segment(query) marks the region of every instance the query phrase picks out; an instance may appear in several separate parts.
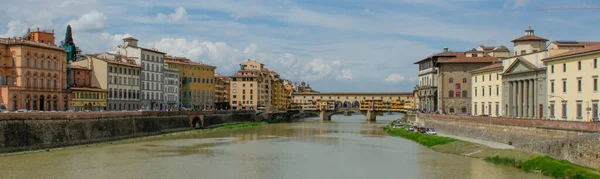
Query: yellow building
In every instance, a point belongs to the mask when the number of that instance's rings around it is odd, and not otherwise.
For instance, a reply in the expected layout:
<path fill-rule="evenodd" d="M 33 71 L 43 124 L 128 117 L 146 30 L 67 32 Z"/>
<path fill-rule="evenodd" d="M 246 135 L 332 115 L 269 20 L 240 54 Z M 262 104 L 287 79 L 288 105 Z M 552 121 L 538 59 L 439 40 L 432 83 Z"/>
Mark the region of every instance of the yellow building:
<path fill-rule="evenodd" d="M 211 109 L 214 107 L 215 99 L 215 66 L 194 62 L 189 59 L 182 57 L 165 56 L 165 63 L 167 63 L 170 68 L 179 69 L 181 78 L 180 87 L 180 103 L 183 107 L 194 110 Z"/>
<path fill-rule="evenodd" d="M 497 63 L 492 65 L 487 66 L 477 69 L 471 71 L 472 77 L 471 76 L 472 106 L 472 115 L 486 115 L 494 117 L 498 117 L 503 114 L 502 91 L 502 75 L 500 75 L 502 72 L 502 63 Z"/>
<path fill-rule="evenodd" d="M 598 78 L 600 75 L 599 61 L 600 55 L 600 45 L 586 47 L 573 50 L 546 58 L 542 60 L 547 67 L 548 86 L 547 91 L 548 97 L 549 119 L 576 121 L 598 121 L 599 112 L 598 108 L 598 104 L 600 100 L 600 95 L 598 92 L 599 85 Z"/>
<path fill-rule="evenodd" d="M 106 110 L 107 104 L 107 90 L 105 89 L 89 87 L 71 87 L 72 95 L 72 99 L 71 103 L 75 111 L 83 111 L 87 110 L 92 111 L 97 111 Z"/>

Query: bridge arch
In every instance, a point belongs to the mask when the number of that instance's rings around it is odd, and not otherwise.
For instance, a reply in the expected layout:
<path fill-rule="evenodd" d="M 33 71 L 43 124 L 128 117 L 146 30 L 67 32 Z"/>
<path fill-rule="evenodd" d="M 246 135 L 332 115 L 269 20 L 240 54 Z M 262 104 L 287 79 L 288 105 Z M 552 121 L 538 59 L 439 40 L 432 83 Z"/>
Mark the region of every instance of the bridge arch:
<path fill-rule="evenodd" d="M 348 101 L 344 101 L 343 106 L 343 108 L 350 108 L 352 104 L 350 104 L 352 103 Z"/>
<path fill-rule="evenodd" d="M 202 123 L 202 122 L 199 116 L 194 116 L 196 117 L 193 117 L 192 123 L 192 127 L 197 128 L 199 128 L 203 126 Z"/>
<path fill-rule="evenodd" d="M 344 105 L 343 104 L 341 101 L 336 101 L 336 108 L 340 108 Z"/>
<path fill-rule="evenodd" d="M 360 108 L 360 103 L 358 101 L 354 101 L 352 105 L 352 108 Z"/>

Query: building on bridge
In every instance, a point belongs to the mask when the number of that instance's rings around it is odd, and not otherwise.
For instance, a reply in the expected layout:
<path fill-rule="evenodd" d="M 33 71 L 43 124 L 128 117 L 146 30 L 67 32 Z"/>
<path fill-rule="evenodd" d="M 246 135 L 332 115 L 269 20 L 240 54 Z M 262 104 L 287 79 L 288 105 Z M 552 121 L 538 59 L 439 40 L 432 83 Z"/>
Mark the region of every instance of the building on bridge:
<path fill-rule="evenodd" d="M 318 100 L 336 100 L 336 106 L 343 108 L 361 108 L 361 101 L 370 100 L 380 100 L 383 102 L 391 104 L 393 102 L 398 101 L 402 102 L 409 101 L 413 101 L 413 97 L 414 97 L 412 92 L 347 92 L 328 92 L 324 93 L 292 93 L 293 105 L 301 106 L 308 105 L 316 105 Z"/>

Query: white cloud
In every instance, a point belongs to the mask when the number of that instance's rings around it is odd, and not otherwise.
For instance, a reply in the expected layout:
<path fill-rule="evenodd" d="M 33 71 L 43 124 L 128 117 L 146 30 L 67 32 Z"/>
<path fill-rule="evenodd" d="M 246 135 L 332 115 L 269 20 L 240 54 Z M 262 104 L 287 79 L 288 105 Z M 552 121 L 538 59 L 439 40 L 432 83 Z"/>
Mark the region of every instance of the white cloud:
<path fill-rule="evenodd" d="M 406 79 L 406 77 L 400 74 L 392 74 L 388 75 L 386 79 L 383 81 L 390 83 L 395 83 L 404 82 Z"/>
<path fill-rule="evenodd" d="M 115 51 L 115 48 L 123 43 L 122 39 L 127 37 L 131 37 L 130 33 L 120 34 L 111 34 L 106 32 L 92 33 L 84 32 L 80 33 L 76 32 L 73 32 L 73 37 L 76 45 L 82 49 L 84 53 L 89 54 L 94 53 L 98 53 Z"/>
<path fill-rule="evenodd" d="M 515 0 L 514 8 L 515 7 L 522 7 L 526 6 L 529 2 L 531 0 Z"/>
<path fill-rule="evenodd" d="M 366 8 L 364 8 L 363 11 L 365 13 L 372 13 L 370 9 Z"/>
<path fill-rule="evenodd" d="M 352 73 L 350 69 L 343 69 L 341 70 L 341 74 L 340 76 L 336 76 L 336 79 L 340 80 L 343 79 L 347 79 L 352 80 L 353 78 Z"/>
<path fill-rule="evenodd" d="M 20 36 L 18 37 L 25 35 L 25 34 L 27 30 L 27 25 L 19 21 L 15 20 L 11 20 L 8 24 L 7 26 L 8 28 L 6 32 L 1 34 L 0 33 L 0 37 L 11 37 Z"/>
<path fill-rule="evenodd" d="M 168 15 L 166 15 L 162 13 L 158 13 L 156 19 L 159 21 L 173 23 L 180 23 L 187 22 L 188 18 L 186 9 L 182 7 L 179 7 L 175 9 L 175 12 Z"/>
<path fill-rule="evenodd" d="M 73 31 L 83 32 L 84 31 L 92 31 L 103 30 L 105 27 L 105 22 L 107 18 L 104 14 L 95 10 L 94 10 L 84 14 L 77 19 L 67 22 L 67 25 L 71 25 Z"/>

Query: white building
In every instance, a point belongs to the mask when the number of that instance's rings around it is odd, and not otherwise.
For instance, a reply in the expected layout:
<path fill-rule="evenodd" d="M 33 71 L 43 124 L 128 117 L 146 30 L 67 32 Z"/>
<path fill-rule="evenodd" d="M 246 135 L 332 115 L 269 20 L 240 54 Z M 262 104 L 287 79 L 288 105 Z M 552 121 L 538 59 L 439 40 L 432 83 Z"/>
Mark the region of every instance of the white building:
<path fill-rule="evenodd" d="M 169 68 L 167 64 L 165 64 L 164 69 L 164 103 L 163 101 L 164 106 L 163 109 L 166 110 L 176 110 L 179 106 L 179 75 L 180 71 L 177 69 L 173 68 Z"/>
<path fill-rule="evenodd" d="M 132 37 L 124 38 L 124 45 L 117 48 L 117 52 L 128 57 L 135 57 L 136 63 L 141 64 L 142 70 L 141 77 L 141 108 L 144 110 L 153 110 L 164 109 L 163 99 L 164 85 L 164 59 L 165 53 L 154 49 L 142 48 L 137 45 L 138 40 Z"/>

